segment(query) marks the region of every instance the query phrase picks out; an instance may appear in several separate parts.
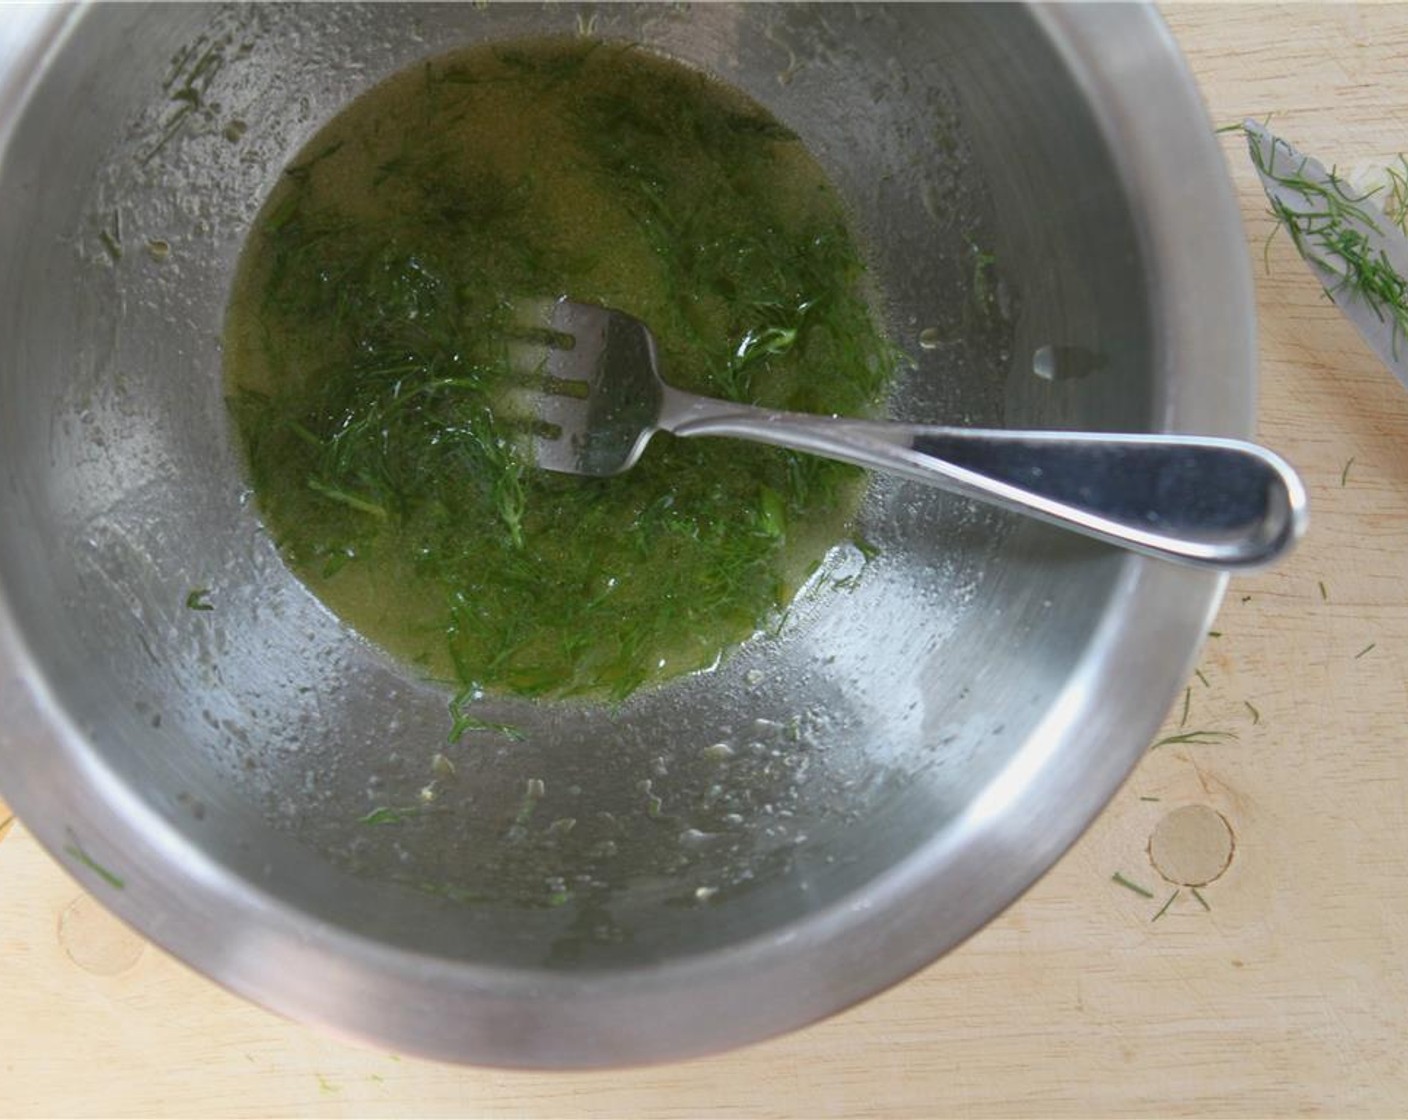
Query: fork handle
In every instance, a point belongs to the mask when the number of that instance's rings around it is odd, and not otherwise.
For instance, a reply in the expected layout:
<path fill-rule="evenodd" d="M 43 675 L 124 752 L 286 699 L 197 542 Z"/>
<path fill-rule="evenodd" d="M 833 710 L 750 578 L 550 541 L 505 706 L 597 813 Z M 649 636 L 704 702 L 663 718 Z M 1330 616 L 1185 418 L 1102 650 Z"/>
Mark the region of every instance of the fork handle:
<path fill-rule="evenodd" d="M 1291 467 L 1276 454 L 1246 441 L 1202 436 L 973 429 L 821 417 L 736 405 L 669 389 L 659 427 L 680 437 L 726 436 L 790 448 L 897 475 L 1001 506 L 1147 555 L 1204 568 L 1247 569 L 1269 564 L 1293 545 L 1305 529 L 1307 510 L 1305 488 Z"/>

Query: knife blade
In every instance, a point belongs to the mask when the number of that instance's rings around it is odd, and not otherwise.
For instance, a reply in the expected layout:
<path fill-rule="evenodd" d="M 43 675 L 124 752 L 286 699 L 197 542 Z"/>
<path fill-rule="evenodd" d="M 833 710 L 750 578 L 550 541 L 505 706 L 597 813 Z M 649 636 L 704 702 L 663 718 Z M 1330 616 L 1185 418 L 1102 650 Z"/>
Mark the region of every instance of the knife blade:
<path fill-rule="evenodd" d="M 1396 378 L 1408 389 L 1408 239 L 1366 192 L 1359 191 L 1314 158 L 1304 155 L 1256 121 L 1243 122 L 1250 155 L 1272 207 L 1272 214 L 1285 228 L 1326 292 Z"/>

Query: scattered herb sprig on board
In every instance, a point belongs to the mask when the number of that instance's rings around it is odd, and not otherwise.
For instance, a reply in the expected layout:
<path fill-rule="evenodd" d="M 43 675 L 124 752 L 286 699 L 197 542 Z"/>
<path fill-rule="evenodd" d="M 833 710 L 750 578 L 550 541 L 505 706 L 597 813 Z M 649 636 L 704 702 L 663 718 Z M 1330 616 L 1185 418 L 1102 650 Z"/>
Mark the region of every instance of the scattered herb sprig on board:
<path fill-rule="evenodd" d="M 1145 898 L 1150 899 L 1154 897 L 1153 893 L 1146 888 L 1126 878 L 1119 872 L 1115 872 L 1111 878 L 1113 882 Z"/>
<path fill-rule="evenodd" d="M 1159 921 L 1169 909 L 1180 893 L 1180 889 L 1176 888 L 1170 895 L 1168 899 L 1159 910 L 1155 913 L 1151 919 L 1151 923 Z"/>
<path fill-rule="evenodd" d="M 1150 750 L 1171 745 L 1184 745 L 1207 744 L 1224 741 L 1236 740 L 1238 736 L 1235 732 L 1214 730 L 1195 730 L 1166 736 L 1154 742 Z"/>

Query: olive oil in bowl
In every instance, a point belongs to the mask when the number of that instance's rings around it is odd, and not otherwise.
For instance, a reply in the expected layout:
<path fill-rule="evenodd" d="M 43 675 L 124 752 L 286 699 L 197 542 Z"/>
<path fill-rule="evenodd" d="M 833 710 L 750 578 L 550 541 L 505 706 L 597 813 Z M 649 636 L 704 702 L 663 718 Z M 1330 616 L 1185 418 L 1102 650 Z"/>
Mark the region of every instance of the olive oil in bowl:
<path fill-rule="evenodd" d="M 778 614 L 828 548 L 844 537 L 860 496 L 861 472 L 837 463 L 741 442 L 657 439 L 632 472 L 600 481 L 537 472 L 515 452 L 515 435 L 491 404 L 508 379 L 508 322 L 516 300 L 565 297 L 617 307 L 650 324 L 671 383 L 716 396 L 817 413 L 865 414 L 879 403 L 895 361 L 863 292 L 864 269 L 838 198 L 796 136 L 749 99 L 701 73 L 634 48 L 584 40 L 538 40 L 478 47 L 401 72 L 352 103 L 307 144 L 264 204 L 242 256 L 226 326 L 226 380 L 260 512 L 287 562 L 327 605 L 364 636 L 454 688 L 459 704 L 482 693 L 620 699 L 643 685 L 707 667 Z"/>

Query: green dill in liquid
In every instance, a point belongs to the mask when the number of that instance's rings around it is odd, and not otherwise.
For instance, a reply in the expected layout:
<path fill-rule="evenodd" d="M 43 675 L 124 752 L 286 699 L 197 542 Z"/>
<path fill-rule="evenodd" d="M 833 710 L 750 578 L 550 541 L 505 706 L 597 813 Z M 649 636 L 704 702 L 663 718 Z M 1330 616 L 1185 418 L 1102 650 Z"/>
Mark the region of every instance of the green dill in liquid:
<path fill-rule="evenodd" d="M 354 629 L 454 686 L 461 701 L 483 693 L 621 698 L 647 683 L 706 667 L 777 614 L 854 514 L 863 476 L 852 467 L 739 441 L 658 437 L 634 470 L 610 480 L 538 472 L 515 454 L 515 432 L 490 404 L 507 379 L 506 330 L 515 300 L 565 297 L 619 308 L 645 321 L 657 335 L 665 376 L 679 387 L 742 401 L 823 413 L 867 414 L 879 403 L 895 361 L 864 294 L 864 272 L 839 200 L 797 138 L 750 100 L 701 74 L 632 47 L 581 41 L 543 40 L 469 49 L 398 74 L 350 105 L 307 145 L 265 203 L 241 259 L 226 327 L 226 381 L 261 514 L 292 569 Z"/>

